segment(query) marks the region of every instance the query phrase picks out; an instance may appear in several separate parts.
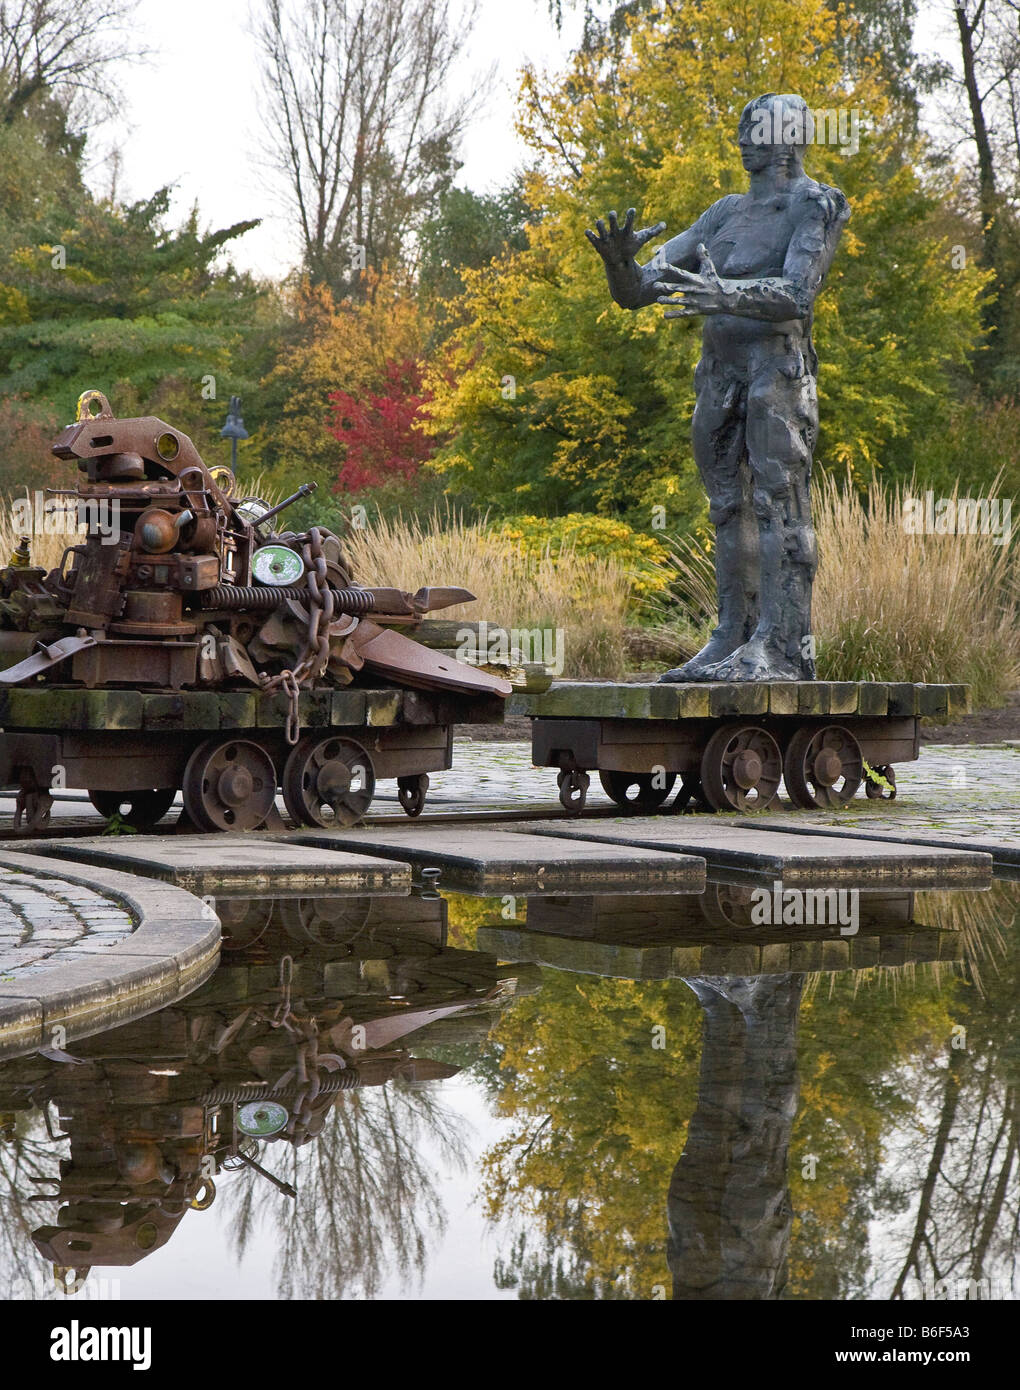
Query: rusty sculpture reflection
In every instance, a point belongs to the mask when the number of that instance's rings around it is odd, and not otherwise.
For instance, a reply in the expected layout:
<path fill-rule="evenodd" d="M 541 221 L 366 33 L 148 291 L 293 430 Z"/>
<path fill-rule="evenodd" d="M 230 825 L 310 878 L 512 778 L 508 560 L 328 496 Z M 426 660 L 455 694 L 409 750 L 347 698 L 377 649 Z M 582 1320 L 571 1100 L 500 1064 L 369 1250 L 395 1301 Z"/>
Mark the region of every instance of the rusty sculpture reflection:
<path fill-rule="evenodd" d="M 815 669 L 810 630 L 811 587 L 818 559 L 810 514 L 809 482 L 818 426 L 816 386 L 817 362 L 811 334 L 814 300 L 832 262 L 850 207 L 841 191 L 810 179 L 803 170 L 803 146 L 810 137 L 811 114 L 799 96 L 767 94 L 746 105 L 738 131 L 742 162 L 750 175 L 750 192 L 727 195 L 712 205 L 691 227 L 669 240 L 648 265 L 639 266 L 634 256 L 665 229 L 665 223 L 635 231 L 633 208 L 620 227 L 614 212 L 587 237 L 604 260 L 611 295 L 628 310 L 657 303 L 671 305 L 667 317 L 704 316 L 702 356 L 695 375 L 694 456 L 710 499 L 710 517 L 715 527 L 719 623 L 707 645 L 683 666 L 660 677 L 666 681 L 814 679 Z"/>
<path fill-rule="evenodd" d="M 128 1268 L 170 1241 L 186 1211 L 206 1209 L 246 1171 L 253 1181 L 272 1186 L 291 1202 L 299 1194 L 278 1171 L 285 1156 L 359 1124 L 359 1097 L 385 1086 L 407 1087 L 451 1077 L 461 1069 L 426 1055 L 436 1039 L 479 1041 L 521 985 L 520 972 L 500 968 L 492 955 L 448 945 L 447 903 L 436 893 L 402 898 L 229 899 L 220 903 L 226 934 L 222 963 L 215 977 L 183 1003 L 75 1045 L 75 1058 L 25 1057 L 0 1067 L 0 1113 L 10 1121 L 0 1140 L 18 1144 L 18 1113 L 54 1105 L 70 1151 L 57 1170 L 33 1179 L 42 1191 L 26 1200 L 57 1204 L 56 1218 L 34 1228 L 31 1239 L 65 1291 L 81 1285 L 92 1268 Z M 344 1184 L 364 1196 L 365 1178 L 346 1150 L 329 1195 L 329 1211 L 342 1210 Z M 303 1204 L 287 1208 L 289 1227 L 329 1225 L 302 1183 Z M 432 1177 L 414 1160 L 397 1185 L 412 1204 Z M 409 1163 L 403 1136 L 393 1135 L 393 1153 L 377 1152 L 375 1167 Z M 360 1221 L 387 1223 L 387 1212 L 358 1202 Z M 341 1276 L 374 1284 L 377 1271 L 344 1269 Z"/>

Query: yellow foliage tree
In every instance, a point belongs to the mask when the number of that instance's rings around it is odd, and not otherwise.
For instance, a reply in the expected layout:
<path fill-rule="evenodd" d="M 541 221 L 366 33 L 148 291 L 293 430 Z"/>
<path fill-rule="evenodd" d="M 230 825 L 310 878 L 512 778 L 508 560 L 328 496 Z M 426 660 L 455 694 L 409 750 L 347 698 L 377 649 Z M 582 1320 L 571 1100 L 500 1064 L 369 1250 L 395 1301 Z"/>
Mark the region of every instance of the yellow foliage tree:
<path fill-rule="evenodd" d="M 622 513 L 647 528 L 653 506 L 666 506 L 669 527 L 698 521 L 703 503 L 689 444 L 693 368 L 699 352 L 699 324 L 665 320 L 652 308 L 633 315 L 611 304 L 600 264 L 582 234 L 598 215 L 634 204 L 642 225 L 664 219 L 670 236 L 689 225 L 716 199 L 746 187 L 736 147 L 736 124 L 745 102 L 762 92 L 799 92 L 814 111 L 842 109 L 861 124 L 856 152 L 821 144 L 808 151 L 808 173 L 845 191 L 854 212 L 817 310 L 822 430 L 818 461 L 843 472 L 868 474 L 877 465 L 910 471 L 912 450 L 943 408 L 945 365 L 964 361 L 979 337 L 979 303 L 988 277 L 971 265 L 956 270 L 935 221 L 939 198 L 922 177 L 924 150 L 882 83 L 880 64 L 854 77 L 839 64 L 835 26 L 849 23 L 823 0 L 704 0 L 700 5 L 668 5 L 631 16 L 622 48 L 592 46 L 576 54 L 567 73 L 545 79 L 527 71 L 521 92 L 520 132 L 538 160 L 526 189 L 528 204 L 543 211 L 529 229 L 527 248 L 464 275 L 465 299 L 445 359 L 433 365 L 431 428 L 446 439 L 434 461 L 457 484 L 507 511 Z"/>

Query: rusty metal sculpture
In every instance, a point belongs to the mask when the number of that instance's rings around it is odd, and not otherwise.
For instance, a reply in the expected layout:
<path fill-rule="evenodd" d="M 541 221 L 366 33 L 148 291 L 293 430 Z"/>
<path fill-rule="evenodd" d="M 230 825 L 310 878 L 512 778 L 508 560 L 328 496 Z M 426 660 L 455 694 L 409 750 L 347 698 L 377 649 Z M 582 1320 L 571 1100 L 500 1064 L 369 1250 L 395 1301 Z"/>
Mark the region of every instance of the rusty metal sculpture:
<path fill-rule="evenodd" d="M 301 533 L 275 530 L 278 514 L 316 486 L 308 483 L 276 507 L 235 495 L 231 470 L 207 468 L 190 438 L 156 417 L 117 419 L 103 393 L 89 390 L 79 400 L 78 418 L 57 437 L 52 453 L 76 465 L 82 475 L 75 488 L 55 491 L 75 506 L 88 531 L 51 572 L 32 566 L 25 541 L 0 574 L 0 658 L 12 663 L 0 673 L 0 687 L 76 684 L 85 688 L 281 692 L 286 698 L 285 742 L 290 751 L 278 777 L 273 746 L 240 731 L 199 741 L 182 773 L 170 766 L 156 787 L 152 768 L 132 787 L 134 819 L 160 818 L 181 785 L 189 818 L 201 829 L 252 829 L 272 816 L 278 780 L 292 816 L 305 824 L 350 823 L 366 809 L 374 784 L 372 760 L 358 741 L 327 726 L 301 738 L 301 691 L 339 689 L 374 676 L 375 683 L 487 699 L 507 697 L 509 682 L 424 647 L 398 629 L 414 630 L 426 613 L 470 601 L 475 596 L 459 587 L 423 587 L 415 593 L 358 585 L 338 536 L 320 527 Z M 50 755 L 22 738 L 8 755 L 22 787 L 22 809 L 38 829 L 48 813 L 48 787 L 36 765 Z M 420 810 L 427 781 L 411 760 L 400 779 L 401 802 L 411 815 Z M 121 781 L 108 788 L 86 782 L 98 808 L 123 802 Z"/>

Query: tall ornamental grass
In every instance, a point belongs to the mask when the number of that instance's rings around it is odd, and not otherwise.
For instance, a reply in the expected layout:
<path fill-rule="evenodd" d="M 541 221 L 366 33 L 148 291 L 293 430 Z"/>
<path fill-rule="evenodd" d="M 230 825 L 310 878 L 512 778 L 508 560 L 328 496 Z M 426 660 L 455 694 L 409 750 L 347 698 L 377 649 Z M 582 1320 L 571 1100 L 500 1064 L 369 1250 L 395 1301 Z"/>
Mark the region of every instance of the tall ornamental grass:
<path fill-rule="evenodd" d="M 625 661 L 624 636 L 631 604 L 632 576 L 615 558 L 576 553 L 567 546 L 552 552 L 548 546 L 537 553 L 494 531 L 485 520 L 469 521 L 453 510 L 418 518 L 382 518 L 346 534 L 345 541 L 358 582 L 368 585 L 393 586 L 412 591 L 423 585 L 462 585 L 476 595 L 477 602 L 444 610 L 435 617 L 486 621 L 505 628 L 559 630 L 563 633 L 564 675 L 580 679 L 622 675 Z"/>
<path fill-rule="evenodd" d="M 865 494 L 843 490 L 825 476 L 813 485 L 813 506 L 820 556 L 812 613 L 820 679 L 969 683 L 975 708 L 1000 705 L 1020 684 L 1020 582 L 1017 538 L 998 545 L 990 534 L 911 534 L 905 520 L 905 499 L 924 495 L 916 482 L 901 488 L 875 480 Z M 658 603 L 652 615 L 660 631 L 674 634 L 679 658 L 692 653 L 704 641 L 715 620 L 711 558 L 693 544 L 673 548 L 669 559 L 671 603 Z M 959 484 L 950 495 L 954 503 L 959 499 Z"/>

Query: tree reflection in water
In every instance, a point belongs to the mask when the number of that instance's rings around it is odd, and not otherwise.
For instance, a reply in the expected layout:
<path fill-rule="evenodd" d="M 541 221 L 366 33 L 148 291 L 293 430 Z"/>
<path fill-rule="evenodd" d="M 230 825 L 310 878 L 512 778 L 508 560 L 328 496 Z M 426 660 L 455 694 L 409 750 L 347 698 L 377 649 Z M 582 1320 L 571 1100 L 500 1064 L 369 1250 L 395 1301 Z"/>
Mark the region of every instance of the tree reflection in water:
<path fill-rule="evenodd" d="M 377 1297 L 384 1282 L 395 1275 L 410 1293 L 423 1276 L 430 1245 L 443 1235 L 447 1225 L 436 1174 L 463 1170 L 469 1136 L 434 1084 L 410 1085 L 396 1080 L 376 1089 L 342 1095 L 317 1139 L 300 1149 L 286 1146 L 286 1165 L 275 1170 L 298 1189 L 295 1201 L 271 1189 L 251 1170 L 240 1173 L 221 1194 L 232 1246 L 240 1260 L 260 1223 L 270 1224 L 278 1244 L 274 1281 L 281 1298 L 336 1299 Z"/>
<path fill-rule="evenodd" d="M 531 913 L 515 944 L 533 960 L 552 959 L 539 998 L 523 1001 L 497 1025 L 499 1107 L 518 1124 L 485 1158 L 489 1214 L 508 1223 L 497 1279 L 524 1297 L 663 1297 L 670 1284 L 678 1298 L 881 1298 L 959 1295 L 1010 1296 L 1020 1219 L 1016 1178 L 1020 889 L 1001 882 L 989 893 L 931 894 L 870 923 L 852 943 L 829 942 L 830 963 L 783 974 L 782 933 L 770 941 L 714 910 L 700 921 L 673 906 L 656 927 L 647 900 L 613 917 L 591 905 L 584 913 Z M 705 1010 L 701 1028 L 683 1001 L 690 985 Z M 711 952 L 718 971 L 707 976 L 684 967 Z M 666 1196 L 668 1239 L 649 1229 Z M 746 973 L 754 951 L 767 947 L 770 969 Z M 666 1049 L 656 1053 L 650 1038 L 654 1025 L 665 1027 Z"/>

